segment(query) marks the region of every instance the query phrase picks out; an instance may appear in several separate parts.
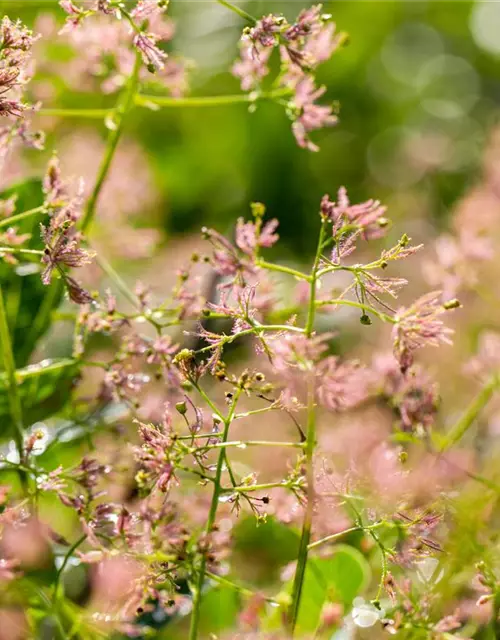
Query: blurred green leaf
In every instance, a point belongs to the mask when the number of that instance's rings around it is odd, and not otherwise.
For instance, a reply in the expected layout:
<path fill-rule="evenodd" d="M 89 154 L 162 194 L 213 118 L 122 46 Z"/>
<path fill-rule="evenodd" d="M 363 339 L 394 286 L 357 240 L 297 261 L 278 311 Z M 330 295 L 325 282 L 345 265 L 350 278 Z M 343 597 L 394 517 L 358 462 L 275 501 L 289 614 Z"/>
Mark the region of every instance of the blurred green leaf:
<path fill-rule="evenodd" d="M 76 377 L 79 371 L 80 362 L 70 359 L 62 359 L 58 360 L 46 360 L 34 365 L 30 365 L 17 371 L 18 384 L 23 410 L 23 416 L 26 426 L 42 420 L 61 409 L 67 402 Z M 9 425 L 9 433 L 2 432 L 1 437 L 9 436 L 11 426 L 8 393 L 8 382 L 7 377 L 3 371 L 0 375 L 0 422 L 5 425 Z"/>
<path fill-rule="evenodd" d="M 319 623 L 321 611 L 325 602 L 342 602 L 347 610 L 352 603 L 353 599 L 366 587 L 370 579 L 370 567 L 363 554 L 356 549 L 347 545 L 339 545 L 334 548 L 333 555 L 327 558 L 310 558 L 307 564 L 297 625 L 298 633 L 311 633 L 315 631 Z M 288 586 L 291 592 L 292 581 Z"/>
<path fill-rule="evenodd" d="M 255 518 L 249 517 L 238 523 L 233 532 L 236 556 L 234 563 L 235 573 L 239 574 L 240 578 L 256 584 L 271 583 L 279 579 L 279 573 L 282 567 L 297 557 L 299 542 L 299 536 L 297 532 L 273 518 L 268 518 L 266 522 L 257 524 Z M 247 562 L 251 556 L 252 562 Z"/>
<path fill-rule="evenodd" d="M 229 628 L 234 627 L 240 606 L 240 598 L 238 593 L 233 589 L 226 587 L 216 587 L 207 592 L 202 599 L 200 613 L 200 630 L 203 635 L 207 635 L 210 633 L 215 633 Z"/>
<path fill-rule="evenodd" d="M 39 261 L 35 259 L 14 265 L 9 264 L 2 260 L 0 262 L 0 282 L 5 296 L 7 316 L 12 335 L 13 351 L 17 366 L 22 366 L 27 363 L 39 339 L 47 330 L 50 324 L 51 311 L 58 306 L 61 300 L 62 290 L 57 282 L 48 287 L 41 283 Z M 42 205 L 42 185 L 40 179 L 31 179 L 13 186 L 0 194 L 0 199 L 6 199 L 17 193 L 16 213 L 27 211 Z M 43 246 L 39 231 L 40 223 L 48 220 L 48 214 L 40 213 L 24 219 L 14 225 L 19 234 L 30 233 L 32 238 L 25 244 L 26 248 L 41 250 Z"/>

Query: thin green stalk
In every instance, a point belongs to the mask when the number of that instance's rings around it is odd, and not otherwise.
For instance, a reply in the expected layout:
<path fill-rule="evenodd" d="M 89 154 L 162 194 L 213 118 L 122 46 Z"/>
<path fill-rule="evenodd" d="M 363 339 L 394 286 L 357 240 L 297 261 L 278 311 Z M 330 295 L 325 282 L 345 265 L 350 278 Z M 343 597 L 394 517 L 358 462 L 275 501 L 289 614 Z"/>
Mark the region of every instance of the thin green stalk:
<path fill-rule="evenodd" d="M 232 492 L 245 494 L 246 493 L 252 493 L 262 491 L 266 491 L 270 489 L 277 488 L 289 488 L 291 485 L 287 482 L 272 482 L 268 483 L 251 485 L 244 486 L 246 485 L 235 486 L 226 488 L 221 488 L 221 492 L 230 493 Z"/>
<path fill-rule="evenodd" d="M 59 598 L 59 588 L 61 581 L 62 575 L 69 561 L 74 554 L 75 550 L 86 540 L 87 537 L 85 533 L 71 545 L 68 550 L 64 557 L 63 561 L 56 575 L 54 582 L 54 592 L 53 596 L 54 602 L 54 606 L 56 605 Z"/>
<path fill-rule="evenodd" d="M 250 597 L 254 596 L 258 593 L 246 587 L 241 586 L 224 577 L 218 575 L 207 571 L 205 575 L 212 580 L 222 585 L 232 589 L 240 593 L 245 596 Z M 264 596 L 265 600 L 274 604 L 277 604 L 276 599 Z"/>
<path fill-rule="evenodd" d="M 18 248 L 16 247 L 2 246 L 0 249 L 0 253 L 6 253 L 24 255 L 34 255 L 39 256 L 43 255 L 43 251 L 39 250 L 34 250 Z"/>
<path fill-rule="evenodd" d="M 111 279 L 118 289 L 133 306 L 140 309 L 140 304 L 137 296 L 133 293 L 119 274 L 112 266 L 102 255 L 96 254 L 96 262 L 105 274 Z"/>
<path fill-rule="evenodd" d="M 371 306 L 356 301 L 339 298 L 340 299 L 324 300 L 320 300 L 315 303 L 317 308 L 328 306 L 334 306 L 338 305 L 343 306 L 349 306 L 360 309 L 366 312 L 374 315 L 385 322 L 395 323 L 397 321 L 391 316 L 382 312 Z"/>
<path fill-rule="evenodd" d="M 456 424 L 449 431 L 440 447 L 442 453 L 450 448 L 460 440 L 474 423 L 483 409 L 484 409 L 500 385 L 500 381 L 498 376 L 494 375 L 483 387 L 472 401 Z"/>
<path fill-rule="evenodd" d="M 277 264 L 267 262 L 263 260 L 259 260 L 257 264 L 262 268 L 270 271 L 281 272 L 290 275 L 294 276 L 295 278 L 310 281 L 310 276 L 292 268 Z"/>
<path fill-rule="evenodd" d="M 234 447 L 243 449 L 247 447 L 258 446 L 284 447 L 303 448 L 303 443 L 292 442 L 254 441 L 232 441 L 230 442 L 224 442 L 208 445 L 206 445 L 193 449 L 194 453 L 200 449 L 207 450 Z"/>
<path fill-rule="evenodd" d="M 202 591 L 206 575 L 206 555 L 202 553 L 201 557 L 196 584 L 192 587 L 193 595 L 193 605 L 189 635 L 189 640 L 196 640 L 198 636 L 198 630 L 200 618 L 200 610 Z M 224 447 L 220 451 L 217 462 L 212 498 L 205 530 L 206 536 L 211 533 L 215 522 L 221 491 L 221 482 L 226 453 Z M 239 389 L 235 394 L 228 413 L 227 417 L 223 420 L 224 426 L 222 437 L 222 442 L 227 442 L 231 423 L 232 423 L 241 390 Z M 201 394 L 204 399 L 208 397 L 202 392 Z"/>
<path fill-rule="evenodd" d="M 279 88 L 271 91 L 258 93 L 258 92 L 210 96 L 189 96 L 176 98 L 168 96 L 159 96 L 144 94 L 139 94 L 135 96 L 134 101 L 136 105 L 144 107 L 155 106 L 165 108 L 191 108 L 216 107 L 237 104 L 244 104 L 253 103 L 266 100 L 273 100 L 290 95 L 290 89 Z"/>
<path fill-rule="evenodd" d="M 32 209 L 19 213 L 4 219 L 0 220 L 0 228 L 9 227 L 23 220 L 39 213 L 43 213 L 45 210 L 45 206 L 41 205 Z"/>
<path fill-rule="evenodd" d="M 252 24 L 256 24 L 257 20 L 251 15 L 242 9 L 226 0 L 217 0 L 218 3 L 234 12 L 235 13 Z"/>
<path fill-rule="evenodd" d="M 133 105 L 138 86 L 139 72 L 142 62 L 142 60 L 139 52 L 137 52 L 133 71 L 129 79 L 127 88 L 125 94 L 118 104 L 116 111 L 115 127 L 110 133 L 108 139 L 106 152 L 98 172 L 98 176 L 92 193 L 88 202 L 87 208 L 81 222 L 81 230 L 85 233 L 91 224 L 95 215 L 97 203 L 103 186 L 105 182 L 120 139 L 122 134 L 126 117 Z"/>
<path fill-rule="evenodd" d="M 308 549 L 310 541 L 314 509 L 314 502 L 315 496 L 313 460 L 316 443 L 316 417 L 315 394 L 315 381 L 314 377 L 310 371 L 308 386 L 307 427 L 305 447 L 307 488 L 307 502 L 304 515 L 296 569 L 293 586 L 291 607 L 289 614 L 289 624 L 291 635 L 293 636 L 297 622 L 308 556 Z M 319 265 L 320 265 L 322 247 L 324 242 L 327 225 L 327 221 L 325 218 L 322 222 L 315 258 L 310 277 L 310 292 L 308 310 L 305 329 L 306 336 L 310 337 L 313 333 L 316 308 L 316 295 Z"/>
<path fill-rule="evenodd" d="M 22 463 L 24 455 L 24 432 L 23 425 L 22 406 L 18 388 L 18 384 L 16 376 L 16 368 L 5 307 L 2 288 L 0 285 L 0 344 L 4 369 L 7 377 L 8 389 L 7 388 L 9 408 L 14 427 L 14 438 L 20 461 Z M 26 483 L 27 479 L 25 473 L 20 471 L 19 475 L 24 488 L 27 488 Z"/>
<path fill-rule="evenodd" d="M 79 118 L 92 119 L 97 119 L 101 120 L 106 118 L 113 111 L 108 109 L 97 109 L 91 108 L 87 109 L 83 108 L 48 108 L 38 110 L 37 113 L 39 115 L 51 117 Z"/>

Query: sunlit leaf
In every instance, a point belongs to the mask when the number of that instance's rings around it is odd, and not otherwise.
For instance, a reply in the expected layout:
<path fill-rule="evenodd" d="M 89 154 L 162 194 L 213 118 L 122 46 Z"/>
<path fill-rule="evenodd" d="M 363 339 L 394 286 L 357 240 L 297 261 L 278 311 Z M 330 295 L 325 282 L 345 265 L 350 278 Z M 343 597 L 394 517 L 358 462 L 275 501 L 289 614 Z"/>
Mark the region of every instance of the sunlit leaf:
<path fill-rule="evenodd" d="M 59 360 L 46 360 L 34 365 L 30 365 L 17 371 L 18 387 L 23 409 L 23 417 L 25 426 L 44 419 L 62 408 L 68 400 L 79 370 L 79 362 L 69 359 L 61 359 Z M 7 375 L 1 371 L 0 376 L 0 420 L 2 425 L 7 425 L 10 430 L 10 414 Z M 10 435 L 10 431 L 2 431 L 2 437 Z"/>
<path fill-rule="evenodd" d="M 50 324 L 51 311 L 59 305 L 62 295 L 62 290 L 57 281 L 49 287 L 42 284 L 40 277 L 40 261 L 36 258 L 29 260 L 19 257 L 19 265 L 12 265 L 0 260 L 0 282 L 4 294 L 9 326 L 12 333 L 13 350 L 17 366 L 22 366 L 27 363 L 39 338 L 46 332 Z M 16 203 L 16 214 L 41 206 L 43 196 L 41 181 L 37 179 L 31 179 L 0 193 L 0 199 L 10 198 L 14 193 L 18 195 Z M 46 222 L 48 218 L 47 214 L 39 213 L 22 220 L 14 225 L 19 234 L 31 233 L 31 239 L 25 243 L 24 247 L 39 250 L 43 248 L 39 231 L 41 222 Z"/>

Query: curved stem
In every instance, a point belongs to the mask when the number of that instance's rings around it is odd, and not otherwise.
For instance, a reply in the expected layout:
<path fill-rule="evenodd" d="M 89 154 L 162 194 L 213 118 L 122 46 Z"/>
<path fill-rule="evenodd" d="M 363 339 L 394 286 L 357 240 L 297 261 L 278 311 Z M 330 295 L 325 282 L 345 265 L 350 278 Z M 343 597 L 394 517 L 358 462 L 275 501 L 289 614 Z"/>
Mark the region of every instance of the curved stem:
<path fill-rule="evenodd" d="M 231 3 L 226 0 L 217 0 L 218 3 L 232 11 L 238 15 L 252 24 L 256 24 L 257 20 L 252 16 L 242 9 L 232 3 Z"/>
<path fill-rule="evenodd" d="M 13 225 L 23 220 L 39 213 L 46 212 L 45 205 L 41 205 L 32 209 L 19 213 L 4 219 L 0 220 L 0 228 L 8 227 Z"/>
<path fill-rule="evenodd" d="M 43 251 L 39 250 L 34 250 L 18 248 L 16 247 L 2 246 L 0 249 L 0 253 L 20 254 L 25 255 L 35 255 L 39 256 L 43 255 Z"/>
<path fill-rule="evenodd" d="M 263 260 L 259 260 L 256 265 L 266 270 L 284 273 L 295 277 L 295 278 L 307 281 L 310 281 L 310 276 L 292 268 L 277 264 L 267 262 Z"/>
<path fill-rule="evenodd" d="M 196 640 L 198 636 L 198 630 L 200 618 L 200 610 L 202 590 L 206 575 L 206 555 L 204 552 L 201 556 L 196 583 L 192 588 L 193 594 L 193 605 L 189 635 L 189 640 Z M 207 536 L 212 532 L 216 517 L 221 491 L 221 482 L 226 452 L 223 447 L 219 453 L 214 481 L 214 487 L 205 532 Z M 227 442 L 229 434 L 229 429 L 234 417 L 235 412 L 241 389 L 238 389 L 235 393 L 232 403 L 227 416 L 224 420 L 224 428 L 222 436 L 222 443 Z M 207 399 L 206 393 L 199 394 L 205 399 Z M 195 388 L 200 392 L 200 390 L 195 384 Z M 222 415 L 218 411 L 218 415 Z"/>
<path fill-rule="evenodd" d="M 254 103 L 262 100 L 272 100 L 289 95 L 291 90 L 281 88 L 267 92 L 257 92 L 210 96 L 191 96 L 181 97 L 159 96 L 144 94 L 139 94 L 135 96 L 134 101 L 136 105 L 144 107 L 152 107 L 183 108 L 191 107 L 195 108 L 200 107 L 213 107 L 237 104 L 243 104 Z"/>
<path fill-rule="evenodd" d="M 322 307 L 339 305 L 355 307 L 372 314 L 376 316 L 380 319 L 385 322 L 389 322 L 393 324 L 396 322 L 393 317 L 385 313 L 379 311 L 375 308 L 369 305 L 364 304 L 356 301 L 339 298 L 340 299 L 324 300 L 320 300 L 315 303 L 318 308 Z"/>
<path fill-rule="evenodd" d="M 103 120 L 113 111 L 109 109 L 100 109 L 92 108 L 88 109 L 82 108 L 42 108 L 36 112 L 38 115 L 52 117 L 82 118 Z"/>
<path fill-rule="evenodd" d="M 304 580 L 308 556 L 308 549 L 310 541 L 314 509 L 315 492 L 313 460 L 316 441 L 315 379 L 312 372 L 309 372 L 307 418 L 307 429 L 305 446 L 307 489 L 307 502 L 304 515 L 296 569 L 293 586 L 289 623 L 291 635 L 293 637 L 298 617 L 303 584 Z M 318 277 L 318 270 L 321 258 L 321 252 L 325 237 L 327 221 L 323 219 L 319 237 L 318 244 L 310 278 L 310 293 L 308 311 L 305 329 L 306 336 L 311 337 L 314 327 L 316 304 L 316 293 Z"/>
<path fill-rule="evenodd" d="M 97 203 L 103 186 L 108 175 L 115 152 L 122 133 L 127 114 L 133 105 L 135 96 L 137 91 L 139 72 L 142 62 L 141 57 L 139 52 L 137 52 L 133 71 L 129 79 L 128 86 L 125 95 L 119 104 L 116 110 L 116 116 L 115 127 L 110 133 L 108 139 L 106 152 L 99 170 L 95 186 L 88 202 L 87 208 L 81 222 L 81 231 L 86 232 L 91 224 L 95 215 Z"/>
<path fill-rule="evenodd" d="M 19 457 L 20 464 L 23 462 L 24 452 L 24 436 L 22 406 L 18 388 L 18 384 L 16 376 L 16 368 L 5 307 L 3 292 L 0 285 L 0 344 L 4 369 L 7 377 L 8 388 L 7 390 L 10 412 L 14 427 L 14 438 Z M 27 477 L 24 471 L 19 471 L 20 480 L 24 490 L 27 491 Z"/>
<path fill-rule="evenodd" d="M 493 375 L 487 382 L 472 401 L 456 424 L 450 430 L 446 435 L 440 447 L 440 452 L 444 452 L 450 448 L 460 440 L 474 423 L 483 409 L 484 409 L 500 386 L 500 380 L 498 375 Z"/>

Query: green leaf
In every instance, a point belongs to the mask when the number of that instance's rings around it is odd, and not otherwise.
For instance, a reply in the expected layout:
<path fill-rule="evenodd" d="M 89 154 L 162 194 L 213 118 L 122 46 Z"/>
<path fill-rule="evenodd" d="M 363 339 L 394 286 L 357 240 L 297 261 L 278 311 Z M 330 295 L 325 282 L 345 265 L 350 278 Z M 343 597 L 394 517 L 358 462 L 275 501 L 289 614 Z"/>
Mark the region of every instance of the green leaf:
<path fill-rule="evenodd" d="M 239 521 L 233 531 L 235 554 L 233 566 L 237 568 L 237 573 L 243 581 L 247 579 L 252 583 L 261 585 L 276 582 L 279 578 L 279 574 L 283 566 L 294 560 L 297 556 L 299 546 L 300 534 L 270 516 L 265 523 L 257 523 L 254 517 L 249 517 Z"/>
<path fill-rule="evenodd" d="M 361 552 L 350 545 L 336 545 L 331 556 L 325 558 L 309 557 L 306 568 L 297 623 L 297 636 L 314 633 L 318 626 L 323 605 L 327 602 L 338 602 L 344 604 L 346 611 L 350 608 L 355 597 L 363 591 L 369 583 L 371 573 L 369 564 Z M 266 621 L 265 626 L 267 630 L 275 630 L 281 627 L 282 621 L 280 612 L 275 610 L 270 615 Z M 287 593 L 292 594 L 293 584 L 293 579 L 283 588 Z"/>
<path fill-rule="evenodd" d="M 42 284 L 40 276 L 40 264 L 36 259 L 23 262 L 24 258 L 19 258 L 19 264 L 13 266 L 0 259 L 0 284 L 3 289 L 9 326 L 11 331 L 14 355 L 17 367 L 27 363 L 40 337 L 45 334 L 50 325 L 51 311 L 58 306 L 62 298 L 62 289 L 57 281 L 49 287 Z M 14 186 L 0 193 L 0 199 L 6 199 L 17 193 L 16 213 L 27 211 L 41 205 L 42 201 L 42 185 L 40 179 L 31 179 Z M 31 239 L 24 244 L 26 248 L 41 250 L 43 246 L 40 236 L 40 223 L 48 221 L 48 214 L 39 213 L 24 219 L 14 225 L 20 234 L 31 233 Z"/>
<path fill-rule="evenodd" d="M 68 400 L 76 378 L 78 374 L 80 365 L 78 361 L 69 359 L 62 359 L 58 360 L 45 360 L 37 364 L 28 366 L 17 370 L 16 374 L 21 401 L 23 408 L 23 419 L 26 426 L 42 420 L 60 410 Z M 7 426 L 7 431 L 0 432 L 0 437 L 9 437 L 12 432 L 8 394 L 8 381 L 5 372 L 0 372 L 0 424 Z"/>
<path fill-rule="evenodd" d="M 238 592 L 231 588 L 218 586 L 209 590 L 203 595 L 200 607 L 200 632 L 204 637 L 211 633 L 215 633 L 230 628 L 234 627 L 241 604 Z"/>
<path fill-rule="evenodd" d="M 367 585 L 370 579 L 370 568 L 368 562 L 360 551 L 348 545 L 337 545 L 334 549 L 333 554 L 327 558 L 310 558 L 307 564 L 297 625 L 298 629 L 303 632 L 313 632 L 317 627 L 323 606 L 326 601 L 339 602 L 343 603 L 345 607 L 349 608 L 353 600 Z"/>

